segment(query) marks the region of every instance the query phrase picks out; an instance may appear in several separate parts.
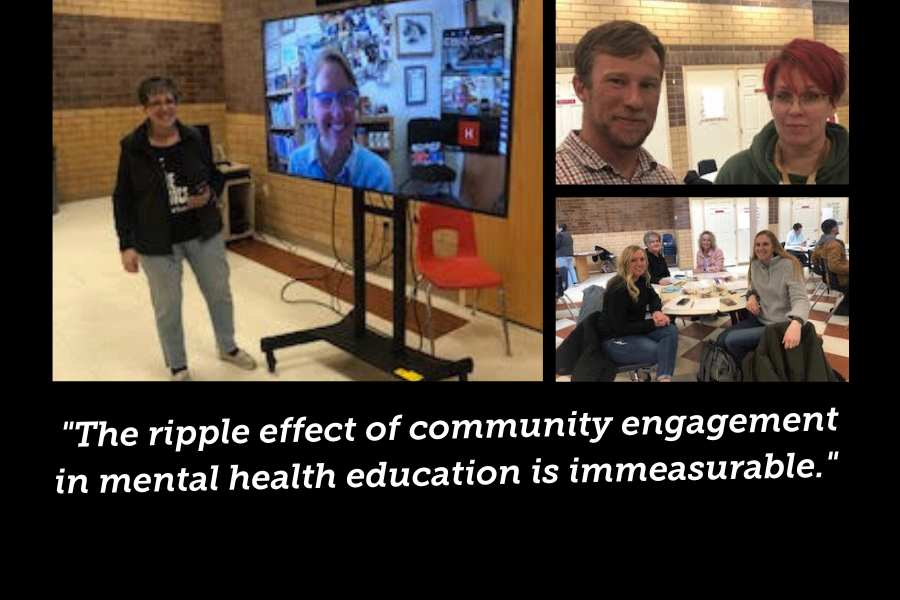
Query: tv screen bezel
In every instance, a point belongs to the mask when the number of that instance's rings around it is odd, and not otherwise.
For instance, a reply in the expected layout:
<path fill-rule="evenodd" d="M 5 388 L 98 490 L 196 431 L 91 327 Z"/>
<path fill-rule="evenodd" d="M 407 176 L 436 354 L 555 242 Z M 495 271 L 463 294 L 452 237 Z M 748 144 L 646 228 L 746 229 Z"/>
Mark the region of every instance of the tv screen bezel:
<path fill-rule="evenodd" d="M 519 0 L 509 0 L 512 8 L 512 32 L 510 64 L 510 81 L 507 135 L 505 161 L 506 172 L 504 184 L 504 211 L 500 213 L 464 206 L 459 206 L 426 197 L 391 192 L 387 193 L 379 190 L 349 186 L 321 179 L 279 172 L 271 169 L 271 150 L 269 142 L 270 118 L 268 107 L 266 103 L 266 47 L 265 32 L 267 23 L 276 22 L 322 14 L 340 14 L 353 9 L 414 2 L 418 0 L 376 0 L 368 2 L 360 1 L 339 9 L 326 5 L 316 7 L 324 9 L 286 15 L 260 20 L 259 38 L 261 46 L 261 76 L 263 108 L 263 116 L 265 120 L 266 140 L 266 170 L 268 174 L 332 185 L 395 197 L 402 197 L 411 201 L 428 203 L 505 219 L 509 217 L 512 167 L 514 112 L 517 44 L 519 15 Z M 466 0 L 452 0 L 464 6 Z M 443 38 L 439 49 L 435 50 L 443 53 Z M 474 154 L 484 156 L 496 156 L 491 154 Z"/>

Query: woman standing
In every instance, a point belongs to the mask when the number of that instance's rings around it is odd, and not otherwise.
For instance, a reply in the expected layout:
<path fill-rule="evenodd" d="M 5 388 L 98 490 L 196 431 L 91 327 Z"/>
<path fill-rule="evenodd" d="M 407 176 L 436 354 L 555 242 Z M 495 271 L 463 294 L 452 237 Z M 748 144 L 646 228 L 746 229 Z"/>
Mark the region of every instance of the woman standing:
<path fill-rule="evenodd" d="M 791 321 L 782 341 L 786 350 L 794 348 L 800 343 L 802 326 L 808 319 L 810 306 L 799 261 L 785 251 L 771 231 L 766 230 L 757 234 L 754 243 L 754 254 L 748 272 L 747 310 L 752 314 L 750 318 L 732 326 L 719 335 L 716 343 L 733 357 L 739 369 L 746 354 L 757 347 L 766 326 Z"/>
<path fill-rule="evenodd" d="M 567 225 L 564 223 L 556 223 L 556 261 L 558 266 L 567 270 L 568 276 L 568 287 L 572 288 L 578 285 L 578 281 L 576 272 L 574 268 L 574 241 L 571 235 L 567 230 Z"/>
<path fill-rule="evenodd" d="M 678 330 L 661 311 L 661 300 L 651 285 L 644 250 L 637 246 L 631 245 L 624 250 L 619 260 L 616 276 L 610 281 L 604 297 L 603 309 L 597 323 L 602 349 L 609 359 L 619 364 L 656 363 L 658 375 L 657 380 L 661 382 L 671 382 L 674 372 L 678 341 Z M 648 306 L 653 319 L 646 319 Z"/>
<path fill-rule="evenodd" d="M 213 198 L 224 189 L 224 177 L 216 169 L 196 130 L 180 123 L 177 118 L 178 90 L 170 78 L 152 77 L 139 84 L 138 95 L 147 120 L 121 141 L 121 153 L 116 187 L 113 196 L 115 222 L 123 266 L 126 272 L 137 273 L 142 264 L 148 281 L 164 358 L 174 381 L 189 381 L 190 377 L 187 367 L 181 311 L 182 299 L 182 260 L 188 259 L 210 311 L 220 358 L 248 371 L 256 367 L 255 359 L 235 345 L 232 300 L 229 283 L 229 272 L 221 230 L 222 222 Z"/>

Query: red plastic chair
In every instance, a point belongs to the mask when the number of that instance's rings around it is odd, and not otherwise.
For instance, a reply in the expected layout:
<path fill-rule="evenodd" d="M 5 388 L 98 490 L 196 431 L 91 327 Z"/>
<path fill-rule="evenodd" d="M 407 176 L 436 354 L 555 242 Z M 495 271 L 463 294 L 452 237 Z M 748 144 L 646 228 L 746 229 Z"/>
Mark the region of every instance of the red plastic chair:
<path fill-rule="evenodd" d="M 478 294 L 482 288 L 499 287 L 502 319 L 507 355 L 511 357 L 503 278 L 478 257 L 477 252 L 473 217 L 470 212 L 434 205 L 424 204 L 419 207 L 418 216 L 418 234 L 416 246 L 416 262 L 418 270 L 426 282 L 427 305 L 431 354 L 435 354 L 431 296 L 433 288 L 448 289 L 476 289 L 476 297 L 473 306 L 473 316 L 477 311 Z M 433 238 L 434 233 L 439 230 L 452 230 L 457 232 L 457 255 L 452 257 L 435 257 Z"/>

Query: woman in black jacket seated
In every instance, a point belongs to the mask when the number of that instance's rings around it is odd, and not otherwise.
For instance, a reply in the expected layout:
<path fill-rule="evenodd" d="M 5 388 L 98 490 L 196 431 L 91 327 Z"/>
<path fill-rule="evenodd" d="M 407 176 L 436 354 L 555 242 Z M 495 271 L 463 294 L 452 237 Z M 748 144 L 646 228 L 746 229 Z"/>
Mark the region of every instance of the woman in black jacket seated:
<path fill-rule="evenodd" d="M 604 299 L 602 312 L 597 321 L 597 329 L 603 350 L 609 359 L 619 364 L 658 363 L 658 381 L 671 381 L 674 371 L 679 331 L 661 311 L 661 300 L 651 285 L 647 265 L 647 258 L 644 250 L 637 246 L 628 246 L 620 257 L 616 276 L 609 283 Z M 648 304 L 652 319 L 646 319 Z"/>
<path fill-rule="evenodd" d="M 664 255 L 662 251 L 662 243 L 660 234 L 653 232 L 647 232 L 644 236 L 645 249 L 651 283 L 656 284 L 667 285 L 675 282 L 668 269 Z"/>

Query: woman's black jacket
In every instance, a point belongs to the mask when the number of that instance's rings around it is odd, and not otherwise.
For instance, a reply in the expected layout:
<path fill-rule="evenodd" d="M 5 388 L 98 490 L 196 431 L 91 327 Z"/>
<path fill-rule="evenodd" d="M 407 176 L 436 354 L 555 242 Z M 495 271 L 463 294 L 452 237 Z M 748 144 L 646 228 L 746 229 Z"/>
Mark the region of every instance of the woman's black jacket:
<path fill-rule="evenodd" d="M 153 255 L 163 255 L 172 253 L 169 220 L 169 201 L 165 175 L 153 154 L 147 136 L 149 119 L 121 140 L 121 152 L 116 186 L 113 196 L 115 224 L 119 240 L 120 252 L 132 247 L 142 254 Z M 194 184 L 205 180 L 217 198 L 224 188 L 225 178 L 216 168 L 206 148 L 198 131 L 177 121 L 183 149 L 183 174 L 187 182 Z M 217 234 L 222 228 L 222 220 L 213 198 L 205 205 L 196 209 L 201 239 L 205 240 Z"/>

